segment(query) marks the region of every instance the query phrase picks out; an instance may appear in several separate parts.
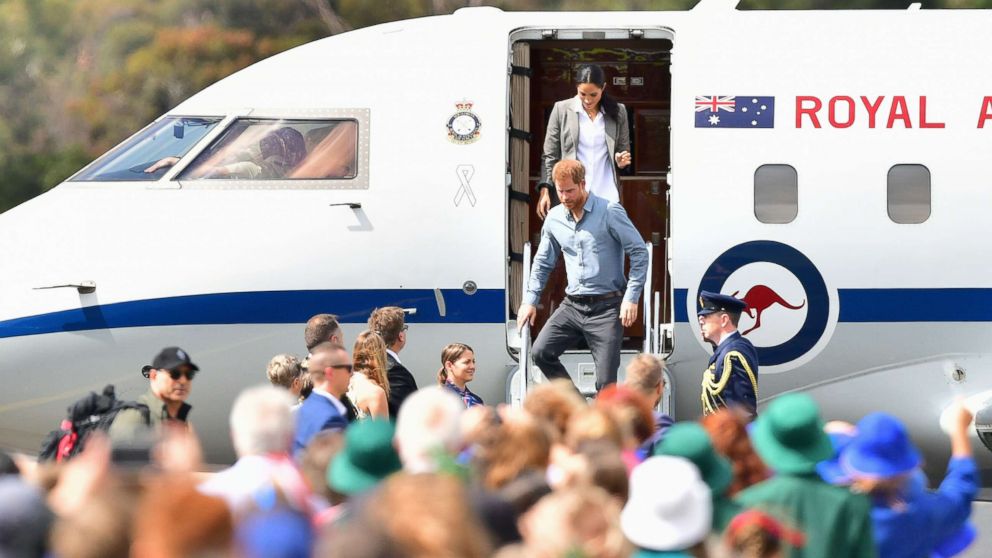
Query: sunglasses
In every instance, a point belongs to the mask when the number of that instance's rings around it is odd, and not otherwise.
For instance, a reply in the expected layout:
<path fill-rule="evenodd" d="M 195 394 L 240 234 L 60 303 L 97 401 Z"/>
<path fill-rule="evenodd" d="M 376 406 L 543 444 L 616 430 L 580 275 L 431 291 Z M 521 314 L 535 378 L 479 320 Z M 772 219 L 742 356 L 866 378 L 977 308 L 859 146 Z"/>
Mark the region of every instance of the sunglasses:
<path fill-rule="evenodd" d="M 331 368 L 340 369 L 346 369 L 349 374 L 353 373 L 353 366 L 352 364 L 349 364 L 345 365 L 332 365 L 328 366 Z"/>
<path fill-rule="evenodd" d="M 196 374 L 195 370 L 184 371 L 176 370 L 167 370 L 168 374 L 173 379 L 171 380 L 178 381 L 184 374 L 188 380 L 192 381 Z"/>

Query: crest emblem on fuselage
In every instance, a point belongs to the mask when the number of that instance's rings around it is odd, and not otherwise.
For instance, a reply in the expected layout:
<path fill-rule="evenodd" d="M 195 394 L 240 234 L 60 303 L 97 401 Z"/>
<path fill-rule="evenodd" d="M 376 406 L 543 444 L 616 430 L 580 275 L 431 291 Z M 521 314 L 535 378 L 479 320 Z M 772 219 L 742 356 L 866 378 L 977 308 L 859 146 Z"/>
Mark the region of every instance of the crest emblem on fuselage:
<path fill-rule="evenodd" d="M 474 103 L 467 101 L 463 101 L 456 104 L 457 111 L 447 121 L 448 139 L 454 143 L 461 144 L 469 144 L 478 140 L 480 136 L 481 122 L 480 118 L 471 110 Z"/>
<path fill-rule="evenodd" d="M 751 241 L 732 247 L 716 258 L 703 275 L 696 295 L 687 300 L 694 301 L 702 290 L 732 295 L 744 301 L 746 306 L 737 329 L 753 343 L 757 351 L 761 373 L 775 373 L 793 369 L 810 360 L 825 346 L 836 325 L 839 307 L 836 291 L 828 287 L 821 273 L 806 255 L 789 245 L 772 241 Z M 688 308 L 690 316 L 695 317 L 697 307 Z"/>

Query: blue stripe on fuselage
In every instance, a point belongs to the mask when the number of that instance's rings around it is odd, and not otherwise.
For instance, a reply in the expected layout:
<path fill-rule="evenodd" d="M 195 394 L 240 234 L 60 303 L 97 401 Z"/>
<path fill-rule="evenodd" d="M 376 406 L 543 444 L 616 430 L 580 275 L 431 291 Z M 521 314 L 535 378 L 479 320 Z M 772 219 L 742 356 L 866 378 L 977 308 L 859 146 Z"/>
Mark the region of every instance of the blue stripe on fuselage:
<path fill-rule="evenodd" d="M 838 289 L 840 311 L 837 321 L 852 323 L 883 322 L 992 322 L 992 289 L 974 288 L 907 288 L 903 289 Z M 677 322 L 688 322 L 687 307 L 688 289 L 675 289 L 675 318 Z"/>
<path fill-rule="evenodd" d="M 383 290 L 350 290 L 269 291 L 207 294 L 141 300 L 92 306 L 0 321 L 0 338 L 84 330 L 129 327 L 226 324 L 304 323 L 311 315 L 322 312 L 337 313 L 343 323 L 364 323 L 373 308 L 392 305 L 417 309 L 417 314 L 408 317 L 409 323 L 501 323 L 506 319 L 505 292 L 501 289 L 485 289 L 468 296 L 459 289 L 443 289 L 447 316 L 440 317 L 433 289 L 403 289 Z M 992 289 L 970 288 L 943 289 L 839 289 L 840 308 L 839 321 L 852 323 L 877 322 L 992 322 Z M 688 323 L 686 303 L 688 289 L 675 289 L 675 318 L 677 322 Z"/>
<path fill-rule="evenodd" d="M 499 289 L 480 289 L 471 296 L 458 289 L 442 289 L 446 310 L 444 318 L 440 315 L 434 291 L 429 289 L 400 289 L 386 290 L 353 290 L 264 291 L 205 294 L 140 300 L 92 306 L 0 321 L 0 338 L 97 329 L 155 326 L 230 324 L 304 323 L 312 315 L 325 312 L 337 314 L 343 323 L 365 323 L 373 308 L 387 306 L 416 308 L 416 314 L 406 317 L 409 323 L 503 323 L 506 318 L 505 290 Z"/>

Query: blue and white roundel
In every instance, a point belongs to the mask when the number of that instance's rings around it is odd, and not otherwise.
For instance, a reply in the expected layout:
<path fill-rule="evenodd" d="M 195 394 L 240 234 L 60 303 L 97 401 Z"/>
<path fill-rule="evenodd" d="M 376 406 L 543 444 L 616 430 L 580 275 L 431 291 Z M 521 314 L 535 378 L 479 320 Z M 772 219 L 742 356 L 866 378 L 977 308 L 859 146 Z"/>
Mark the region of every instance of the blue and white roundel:
<path fill-rule="evenodd" d="M 793 247 L 775 241 L 751 241 L 733 247 L 722 254 L 709 266 L 701 280 L 696 295 L 688 299 L 689 316 L 695 316 L 698 291 L 718 292 L 735 296 L 745 301 L 748 306 L 741 318 L 739 329 L 755 346 L 762 372 L 779 372 L 794 368 L 812 358 L 826 342 L 836 323 L 838 306 L 819 271 L 809 258 Z"/>

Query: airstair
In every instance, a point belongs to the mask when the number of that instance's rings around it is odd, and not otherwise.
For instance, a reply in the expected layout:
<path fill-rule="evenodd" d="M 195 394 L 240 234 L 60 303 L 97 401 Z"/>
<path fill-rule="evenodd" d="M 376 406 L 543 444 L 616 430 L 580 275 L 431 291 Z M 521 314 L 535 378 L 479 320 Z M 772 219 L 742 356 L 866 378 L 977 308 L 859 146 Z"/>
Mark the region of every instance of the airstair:
<path fill-rule="evenodd" d="M 662 308 L 663 292 L 669 285 L 663 285 L 661 290 L 654 290 L 652 285 L 653 257 L 653 244 L 647 241 L 646 246 L 649 256 L 648 269 L 644 291 L 642 308 L 645 331 L 642 352 L 664 358 L 672 352 L 673 334 L 671 311 Z M 511 369 L 507 379 L 506 400 L 513 407 L 521 406 L 529 391 L 548 380 L 532 360 L 532 334 L 530 324 L 525 324 L 519 331 L 515 321 L 507 323 L 509 346 L 517 361 L 517 365 Z M 560 359 L 580 392 L 588 398 L 594 397 L 596 393 L 595 387 L 596 369 L 588 350 L 567 351 Z M 673 416 L 673 393 L 674 385 L 669 370 L 664 367 L 665 389 L 659 407 L 660 411 Z M 521 301 L 525 296 L 533 258 L 531 242 L 525 242 L 523 250 L 523 275 Z M 624 351 L 621 355 L 621 363 L 617 381 L 623 382 L 625 365 L 638 353 L 633 351 Z"/>

